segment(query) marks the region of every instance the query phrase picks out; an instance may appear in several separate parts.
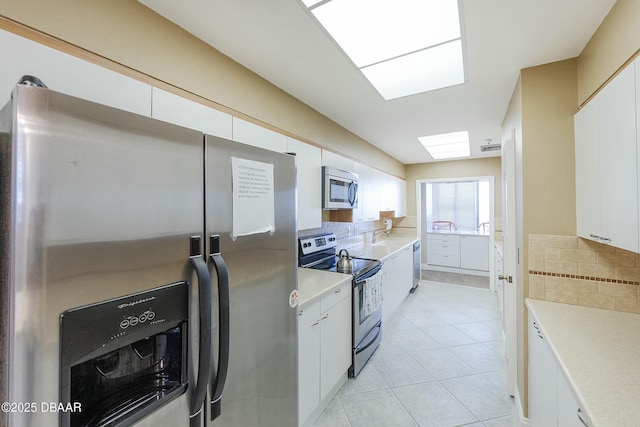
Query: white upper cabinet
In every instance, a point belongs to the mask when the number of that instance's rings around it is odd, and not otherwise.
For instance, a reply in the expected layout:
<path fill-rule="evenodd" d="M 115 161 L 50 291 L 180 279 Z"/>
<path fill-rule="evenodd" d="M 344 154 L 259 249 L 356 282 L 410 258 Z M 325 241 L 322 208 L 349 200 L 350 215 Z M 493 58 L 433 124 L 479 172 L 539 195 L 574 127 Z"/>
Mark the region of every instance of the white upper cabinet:
<path fill-rule="evenodd" d="M 600 98 L 594 98 L 575 115 L 575 142 L 576 192 L 577 232 L 579 236 L 593 239 L 590 234 L 597 235 L 596 230 L 599 234 L 601 220 L 600 207 L 601 182 L 600 175 L 600 163 L 599 159 L 600 153 L 599 141 L 600 125 L 599 119 L 600 105 Z"/>
<path fill-rule="evenodd" d="M 576 159 L 576 194 L 577 228 L 579 236 L 635 252 L 639 252 L 638 163 L 638 140 L 636 128 L 637 115 L 636 106 L 636 78 L 635 67 L 633 62 L 603 88 L 575 117 Z"/>
<path fill-rule="evenodd" d="M 196 130 L 215 136 L 231 139 L 232 135 L 232 116 L 199 103 L 160 89 L 154 87 L 152 94 L 152 116 L 160 120 Z"/>
<path fill-rule="evenodd" d="M 396 198 L 395 211 L 395 217 L 403 217 L 407 215 L 406 202 L 406 181 L 400 178 L 393 177 L 393 185 L 395 189 Z"/>
<path fill-rule="evenodd" d="M 372 221 L 379 219 L 379 197 L 377 185 L 377 171 L 371 167 L 355 162 L 355 172 L 359 178 L 359 193 L 358 208 L 353 210 L 353 222 Z"/>
<path fill-rule="evenodd" d="M 238 118 L 233 116 L 233 131 L 232 140 L 254 146 L 273 151 L 283 153 L 287 151 L 287 138 L 286 136 L 271 130 Z"/>
<path fill-rule="evenodd" d="M 329 166 L 350 172 L 354 172 L 355 167 L 355 163 L 353 160 L 335 153 L 326 150 L 322 150 L 322 166 Z"/>
<path fill-rule="evenodd" d="M 378 186 L 380 193 L 380 211 L 394 211 L 394 216 L 397 217 L 406 216 L 406 181 L 397 177 L 383 173 L 381 173 L 379 177 L 379 182 Z"/>
<path fill-rule="evenodd" d="M 287 152 L 295 153 L 297 174 L 297 210 L 298 230 L 302 230 L 321 227 L 322 223 L 322 187 L 321 164 L 321 149 L 317 147 L 301 142 L 291 138 L 287 138 Z"/>
<path fill-rule="evenodd" d="M 151 85 L 142 82 L 24 38 L 0 29 L 0 49 L 4 60 L 0 72 L 0 105 L 4 105 L 10 99 L 10 95 L 20 78 L 25 75 L 30 75 L 38 78 L 52 90 L 112 107 L 146 116 L 151 116 Z"/>

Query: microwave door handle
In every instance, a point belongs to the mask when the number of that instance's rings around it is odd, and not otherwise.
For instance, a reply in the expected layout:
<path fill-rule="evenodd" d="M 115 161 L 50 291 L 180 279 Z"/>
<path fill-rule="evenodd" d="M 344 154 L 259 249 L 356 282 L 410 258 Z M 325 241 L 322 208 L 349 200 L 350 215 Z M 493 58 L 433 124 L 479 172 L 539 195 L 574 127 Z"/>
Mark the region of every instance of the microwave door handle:
<path fill-rule="evenodd" d="M 220 235 L 212 235 L 210 239 L 210 255 L 209 259 L 216 272 L 218 285 L 219 313 L 219 347 L 217 372 L 211 379 L 211 400 L 210 404 L 211 414 L 211 422 L 221 414 L 221 400 L 228 370 L 229 356 L 230 324 L 229 320 L 230 314 L 230 301 L 228 272 L 226 264 L 220 252 Z"/>
<path fill-rule="evenodd" d="M 357 184 L 353 182 L 352 181 L 349 185 L 348 193 L 349 193 L 348 197 L 348 201 L 352 207 L 356 202 L 357 200 Z"/>
<path fill-rule="evenodd" d="M 199 339 L 198 370 L 195 391 L 192 397 L 190 411 L 190 427 L 201 426 L 201 419 L 202 410 L 206 395 L 208 383 L 211 373 L 212 354 L 211 337 L 211 279 L 206 264 L 201 256 L 200 249 L 201 236 L 193 236 L 191 240 L 190 263 L 196 274 L 198 282 L 199 316 Z"/>

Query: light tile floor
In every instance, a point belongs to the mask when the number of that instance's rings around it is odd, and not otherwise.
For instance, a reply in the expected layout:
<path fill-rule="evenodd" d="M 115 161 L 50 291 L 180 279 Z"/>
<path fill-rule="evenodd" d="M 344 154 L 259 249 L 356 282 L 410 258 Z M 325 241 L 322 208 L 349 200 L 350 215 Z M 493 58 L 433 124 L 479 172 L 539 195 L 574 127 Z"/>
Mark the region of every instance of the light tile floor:
<path fill-rule="evenodd" d="M 500 311 L 496 294 L 486 289 L 432 282 L 423 280 L 414 294 L 410 295 L 391 321 L 383 327 L 383 342 L 357 378 L 348 380 L 315 423 L 319 427 L 346 427 L 367 426 L 399 427 L 403 426 L 444 427 L 462 426 L 473 427 L 513 427 L 517 426 L 512 397 L 508 395 L 506 365 L 503 353 Z"/>

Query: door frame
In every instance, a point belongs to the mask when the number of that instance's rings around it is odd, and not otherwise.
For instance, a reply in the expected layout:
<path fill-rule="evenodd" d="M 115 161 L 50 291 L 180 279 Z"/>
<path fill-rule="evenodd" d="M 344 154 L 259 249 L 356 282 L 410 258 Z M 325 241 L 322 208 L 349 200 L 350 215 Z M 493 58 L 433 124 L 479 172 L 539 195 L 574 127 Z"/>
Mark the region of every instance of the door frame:
<path fill-rule="evenodd" d="M 516 178 L 515 129 L 511 129 L 510 136 L 502 141 L 502 169 L 503 239 L 503 265 L 505 277 L 511 277 L 512 282 L 504 281 L 504 300 L 505 308 L 504 312 L 505 353 L 507 360 L 508 388 L 511 396 L 516 396 L 517 382 L 518 350 L 517 346 L 518 334 L 518 321 L 517 308 L 519 279 L 518 270 L 519 261 L 518 235 L 516 189 Z"/>

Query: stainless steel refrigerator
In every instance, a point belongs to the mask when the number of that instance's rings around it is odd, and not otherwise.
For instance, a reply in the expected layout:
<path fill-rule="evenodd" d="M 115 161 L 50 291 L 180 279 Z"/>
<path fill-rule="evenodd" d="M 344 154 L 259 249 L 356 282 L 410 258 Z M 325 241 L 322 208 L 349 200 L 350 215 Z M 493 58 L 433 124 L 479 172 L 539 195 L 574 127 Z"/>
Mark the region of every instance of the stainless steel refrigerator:
<path fill-rule="evenodd" d="M 18 85 L 0 115 L 0 403 L 0 426 L 15 427 L 67 426 L 297 426 L 297 343 L 295 298 L 296 280 L 295 158 L 233 142 L 68 96 L 40 87 Z"/>

